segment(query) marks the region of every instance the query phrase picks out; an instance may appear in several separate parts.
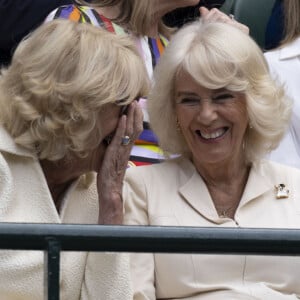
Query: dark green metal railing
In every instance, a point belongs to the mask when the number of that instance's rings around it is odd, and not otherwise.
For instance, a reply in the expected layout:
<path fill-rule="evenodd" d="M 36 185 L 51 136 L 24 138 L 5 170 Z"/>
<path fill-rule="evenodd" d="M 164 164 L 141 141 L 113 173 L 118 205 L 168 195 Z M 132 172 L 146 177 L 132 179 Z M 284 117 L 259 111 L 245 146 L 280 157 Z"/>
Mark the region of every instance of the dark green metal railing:
<path fill-rule="evenodd" d="M 163 227 L 113 226 L 85 225 L 29 224 L 0 223 L 0 249 L 25 250 L 45 250 L 45 300 L 59 300 L 59 268 L 61 251 L 102 251 L 125 252 L 149 252 L 172 253 L 223 254 L 272 255 L 279 255 L 300 256 L 300 230 L 292 229 L 264 229 L 232 228 Z"/>

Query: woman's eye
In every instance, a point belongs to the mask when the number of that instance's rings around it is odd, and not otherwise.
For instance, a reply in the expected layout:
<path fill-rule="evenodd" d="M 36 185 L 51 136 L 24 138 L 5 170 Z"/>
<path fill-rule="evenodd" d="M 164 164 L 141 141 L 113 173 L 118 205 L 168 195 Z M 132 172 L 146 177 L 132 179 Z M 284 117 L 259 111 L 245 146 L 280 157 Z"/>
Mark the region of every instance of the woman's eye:
<path fill-rule="evenodd" d="M 191 98 L 182 98 L 184 99 L 180 99 L 178 102 L 181 104 L 188 105 L 188 106 L 192 106 L 199 105 L 199 99 Z"/>
<path fill-rule="evenodd" d="M 224 102 L 228 100 L 231 100 L 235 97 L 231 94 L 227 93 L 225 94 L 221 94 L 214 97 L 213 96 L 213 101 L 216 102 Z"/>

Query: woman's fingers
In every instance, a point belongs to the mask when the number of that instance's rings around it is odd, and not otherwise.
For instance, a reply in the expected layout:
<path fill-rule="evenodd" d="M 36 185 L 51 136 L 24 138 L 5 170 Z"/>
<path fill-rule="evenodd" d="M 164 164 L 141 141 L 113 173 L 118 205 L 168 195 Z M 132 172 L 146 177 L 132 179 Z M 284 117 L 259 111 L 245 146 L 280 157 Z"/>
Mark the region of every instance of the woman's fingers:
<path fill-rule="evenodd" d="M 143 114 L 142 109 L 137 101 L 134 101 L 135 108 L 134 111 L 134 123 L 135 139 L 137 139 L 143 130 Z"/>
<path fill-rule="evenodd" d="M 97 183 L 100 209 L 99 216 L 99 224 L 119 224 L 122 222 L 123 212 L 122 187 L 125 173 L 128 165 L 128 161 L 135 139 L 137 139 L 143 128 L 143 114 L 137 102 L 135 101 L 130 104 L 127 115 L 123 115 L 120 119 L 114 136 L 106 151 L 102 164 L 97 177 Z"/>
<path fill-rule="evenodd" d="M 128 109 L 127 115 L 123 115 L 120 119 L 113 139 L 111 144 L 118 145 L 126 145 L 126 139 L 123 138 L 125 137 L 129 137 L 130 141 L 129 141 L 128 145 L 131 144 L 131 146 L 138 137 L 142 131 L 143 129 L 143 115 L 142 111 L 137 102 L 138 101 L 133 101 L 130 105 Z"/>
<path fill-rule="evenodd" d="M 135 140 L 139 135 L 142 130 L 143 115 L 141 109 L 135 100 L 129 107 L 127 115 L 123 115 L 120 119 L 113 139 L 107 148 L 101 168 L 98 173 L 97 181 L 99 201 L 100 210 L 99 215 L 99 223 L 104 224 L 120 224 L 122 221 L 123 208 L 122 199 L 122 186 L 123 180 L 128 163 L 128 160 Z"/>
<path fill-rule="evenodd" d="M 235 20 L 233 16 L 229 16 L 219 10 L 215 8 L 209 10 L 205 7 L 200 7 L 200 11 L 201 19 L 202 19 L 206 22 L 220 22 L 229 24 L 237 28 L 247 34 L 249 34 L 249 28 L 245 25 Z"/>
<path fill-rule="evenodd" d="M 138 138 L 143 129 L 143 114 L 141 109 L 137 101 L 135 101 L 130 104 L 127 116 L 126 133 L 126 135 L 130 136 L 130 137 L 133 143 L 137 138 Z"/>

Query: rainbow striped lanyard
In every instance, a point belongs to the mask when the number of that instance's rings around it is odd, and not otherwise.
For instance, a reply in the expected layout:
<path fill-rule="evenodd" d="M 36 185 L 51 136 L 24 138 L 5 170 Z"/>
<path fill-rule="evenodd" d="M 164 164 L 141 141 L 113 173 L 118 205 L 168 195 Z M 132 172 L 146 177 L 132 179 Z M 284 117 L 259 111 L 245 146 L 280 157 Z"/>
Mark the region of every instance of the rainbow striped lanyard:
<path fill-rule="evenodd" d="M 105 29 L 110 32 L 117 34 L 129 34 L 125 29 L 109 20 L 105 16 L 101 15 L 95 10 L 87 6 L 70 5 L 66 5 L 58 8 L 55 13 L 53 17 L 54 19 L 61 18 L 65 19 L 69 19 L 76 22 L 84 23 L 88 23 L 93 25 L 97 27 L 101 27 Z M 168 40 L 160 34 L 158 38 L 148 38 L 148 43 L 150 50 L 152 58 L 152 64 L 154 68 L 168 43 Z"/>

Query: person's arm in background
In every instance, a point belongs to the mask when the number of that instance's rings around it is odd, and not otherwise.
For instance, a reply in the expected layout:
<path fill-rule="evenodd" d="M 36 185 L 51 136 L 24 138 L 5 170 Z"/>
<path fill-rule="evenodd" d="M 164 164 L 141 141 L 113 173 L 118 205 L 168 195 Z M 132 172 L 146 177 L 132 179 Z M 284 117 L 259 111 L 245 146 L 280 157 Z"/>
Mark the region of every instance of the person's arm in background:
<path fill-rule="evenodd" d="M 72 3 L 72 0 L 4 0 L 0 0 L 0 65 L 9 65 L 14 49 L 18 44 L 29 32 L 33 30 L 41 24 L 49 13 L 58 6 Z"/>
<path fill-rule="evenodd" d="M 237 28 L 243 32 L 247 34 L 249 34 L 249 27 L 235 20 L 233 16 L 229 16 L 224 13 L 218 9 L 214 8 L 210 10 L 203 6 L 199 8 L 201 18 L 202 20 L 203 18 L 204 22 L 220 22 L 224 23 L 229 24 Z"/>

